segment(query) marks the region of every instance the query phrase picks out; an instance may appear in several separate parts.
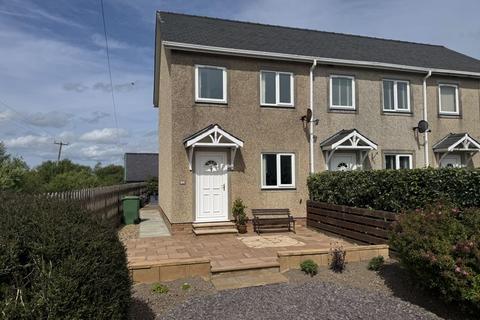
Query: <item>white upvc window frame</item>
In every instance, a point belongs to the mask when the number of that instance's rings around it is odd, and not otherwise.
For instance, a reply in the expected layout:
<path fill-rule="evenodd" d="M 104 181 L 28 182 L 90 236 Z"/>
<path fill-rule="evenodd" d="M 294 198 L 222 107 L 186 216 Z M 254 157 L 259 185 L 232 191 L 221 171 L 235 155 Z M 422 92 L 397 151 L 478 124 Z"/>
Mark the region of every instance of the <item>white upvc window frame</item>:
<path fill-rule="evenodd" d="M 438 92 L 439 110 L 439 114 L 444 115 L 459 115 L 460 113 L 459 98 L 459 89 L 458 85 L 454 84 L 443 83 L 439 83 L 438 86 Z M 455 103 L 456 111 L 443 111 L 442 108 L 441 87 L 451 87 L 455 88 Z"/>
<path fill-rule="evenodd" d="M 397 170 L 401 169 L 400 166 L 400 157 L 408 157 L 409 159 L 409 168 L 407 169 L 413 169 L 413 158 L 412 154 L 406 153 L 392 153 L 388 152 L 390 153 L 385 153 L 383 157 L 383 161 L 384 163 L 383 168 L 386 169 L 386 157 L 389 156 L 395 156 L 395 168 L 389 170 Z"/>
<path fill-rule="evenodd" d="M 355 96 L 356 98 L 355 78 L 354 76 L 340 75 L 330 75 L 329 84 L 329 108 L 335 110 L 335 109 L 346 110 L 356 110 L 356 101 Z M 333 105 L 333 79 L 336 78 L 347 78 L 352 80 L 352 106 L 347 106 Z"/>
<path fill-rule="evenodd" d="M 224 67 L 208 65 L 195 65 L 195 101 L 198 102 L 204 102 L 213 103 L 226 104 L 227 102 L 227 69 Z M 200 84 L 199 79 L 199 68 L 209 68 L 222 70 L 223 84 L 223 95 L 222 99 L 204 98 L 203 98 L 199 96 L 200 92 L 199 87 Z"/>
<path fill-rule="evenodd" d="M 295 171 L 296 173 L 295 160 L 295 153 L 289 152 L 262 152 L 260 157 L 261 165 L 261 189 L 294 189 L 296 186 Z M 276 157 L 277 181 L 277 185 L 264 185 L 264 177 L 265 171 L 263 159 L 263 155 L 275 155 Z M 286 156 L 291 156 L 292 176 L 292 184 L 281 184 L 281 169 L 280 162 L 281 156 Z"/>
<path fill-rule="evenodd" d="M 283 107 L 294 108 L 294 75 L 292 72 L 288 72 L 268 70 L 260 70 L 259 76 L 260 80 L 260 105 L 263 106 Z M 264 94 L 262 86 L 262 73 L 275 73 L 275 82 L 276 98 L 275 96 L 276 103 L 268 103 L 264 102 Z M 290 91 L 291 103 L 284 103 L 280 102 L 280 74 L 285 74 L 290 76 Z"/>
<path fill-rule="evenodd" d="M 382 79 L 382 91 L 383 111 L 386 112 L 411 112 L 410 99 L 410 81 L 406 80 L 400 80 L 385 78 L 386 79 Z M 385 106 L 385 90 L 384 81 L 389 81 L 393 82 L 393 90 L 394 98 L 393 96 L 394 102 L 393 109 L 386 109 Z M 406 83 L 407 85 L 407 109 L 404 109 L 398 108 L 398 89 L 397 84 L 399 83 Z"/>

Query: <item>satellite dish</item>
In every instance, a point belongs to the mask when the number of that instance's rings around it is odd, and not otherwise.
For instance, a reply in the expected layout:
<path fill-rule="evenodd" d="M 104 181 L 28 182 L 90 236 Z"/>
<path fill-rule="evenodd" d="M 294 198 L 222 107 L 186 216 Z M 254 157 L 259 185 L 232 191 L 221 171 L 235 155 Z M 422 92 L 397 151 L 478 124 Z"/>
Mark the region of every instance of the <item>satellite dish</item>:
<path fill-rule="evenodd" d="M 309 122 L 312 120 L 312 112 L 311 108 L 308 108 L 307 110 L 306 121 Z"/>
<path fill-rule="evenodd" d="M 420 120 L 417 126 L 418 131 L 421 133 L 423 133 L 427 131 L 429 127 L 429 126 L 428 122 L 424 120 Z"/>

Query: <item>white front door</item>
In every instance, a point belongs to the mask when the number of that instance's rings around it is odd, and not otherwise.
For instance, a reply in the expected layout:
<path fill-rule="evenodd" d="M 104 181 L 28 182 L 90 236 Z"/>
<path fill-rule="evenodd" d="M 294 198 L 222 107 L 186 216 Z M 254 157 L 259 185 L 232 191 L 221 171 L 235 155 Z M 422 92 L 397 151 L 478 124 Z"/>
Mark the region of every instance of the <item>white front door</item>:
<path fill-rule="evenodd" d="M 225 152 L 196 152 L 195 156 L 196 160 L 196 222 L 224 221 L 228 220 L 228 180 L 227 158 Z"/>
<path fill-rule="evenodd" d="M 459 154 L 448 154 L 441 160 L 440 167 L 449 167 L 458 168 L 462 166 L 461 157 L 461 155 Z"/>
<path fill-rule="evenodd" d="M 333 155 L 330 161 L 329 171 L 348 171 L 356 169 L 356 155 L 353 153 L 338 153 Z"/>

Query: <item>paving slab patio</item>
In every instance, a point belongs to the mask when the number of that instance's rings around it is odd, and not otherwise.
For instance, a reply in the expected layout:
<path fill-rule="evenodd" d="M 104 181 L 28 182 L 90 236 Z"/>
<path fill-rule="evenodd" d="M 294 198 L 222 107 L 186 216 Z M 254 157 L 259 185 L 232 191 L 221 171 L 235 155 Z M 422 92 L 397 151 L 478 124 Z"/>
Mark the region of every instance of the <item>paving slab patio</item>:
<path fill-rule="evenodd" d="M 173 260 L 199 258 L 207 258 L 211 260 L 212 271 L 233 268 L 238 268 L 262 265 L 273 265 L 278 264 L 277 257 L 277 251 L 290 250 L 297 248 L 306 249 L 328 249 L 334 244 L 348 246 L 353 244 L 339 238 L 332 237 L 304 227 L 298 226 L 296 232 L 267 234 L 260 236 L 252 232 L 245 235 L 216 235 L 196 236 L 192 234 L 177 235 L 131 239 L 125 242 L 129 264 L 135 266 L 167 262 Z M 253 237 L 251 241 L 247 238 Z"/>
<path fill-rule="evenodd" d="M 139 232 L 139 238 L 162 237 L 171 235 L 165 223 L 156 206 L 150 206 L 148 205 L 142 208 L 141 208 L 139 213 L 140 217 Z"/>

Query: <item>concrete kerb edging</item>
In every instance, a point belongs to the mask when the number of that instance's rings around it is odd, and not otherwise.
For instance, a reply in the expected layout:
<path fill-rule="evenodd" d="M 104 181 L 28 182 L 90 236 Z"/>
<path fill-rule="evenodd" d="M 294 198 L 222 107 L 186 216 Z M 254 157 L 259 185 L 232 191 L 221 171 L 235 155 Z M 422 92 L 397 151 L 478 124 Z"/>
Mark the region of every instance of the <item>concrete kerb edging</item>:
<path fill-rule="evenodd" d="M 151 262 L 133 263 L 129 265 L 130 274 L 133 282 L 136 283 L 152 283 L 164 281 L 171 281 L 179 279 L 194 277 L 198 276 L 205 280 L 209 280 L 211 276 L 211 268 L 210 259 L 204 258 L 196 258 L 194 259 L 187 259 L 156 262 Z"/>
<path fill-rule="evenodd" d="M 305 260 L 310 259 L 317 263 L 318 265 L 325 266 L 329 265 L 330 253 L 330 249 L 306 249 L 304 250 L 297 250 L 281 251 L 277 252 L 278 260 L 280 267 L 280 272 L 284 272 L 293 269 L 300 269 L 300 263 Z M 386 260 L 389 256 L 389 249 L 388 245 L 366 245 L 364 246 L 348 246 L 343 248 L 346 252 L 346 256 L 345 258 L 346 262 L 354 262 L 365 261 L 377 256 L 383 256 Z"/>

